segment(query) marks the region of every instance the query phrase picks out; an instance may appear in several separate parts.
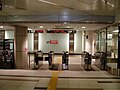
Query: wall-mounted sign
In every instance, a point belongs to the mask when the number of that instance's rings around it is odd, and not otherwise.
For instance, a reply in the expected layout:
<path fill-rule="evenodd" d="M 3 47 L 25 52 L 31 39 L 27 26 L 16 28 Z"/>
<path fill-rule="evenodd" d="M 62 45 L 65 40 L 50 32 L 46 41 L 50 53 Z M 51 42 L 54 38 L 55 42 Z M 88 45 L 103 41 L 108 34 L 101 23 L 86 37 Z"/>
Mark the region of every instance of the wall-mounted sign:
<path fill-rule="evenodd" d="M 49 40 L 51 41 L 47 41 L 46 43 L 53 44 L 58 44 L 58 40 Z"/>
<path fill-rule="evenodd" d="M 58 40 L 50 40 L 50 44 L 58 44 Z"/>

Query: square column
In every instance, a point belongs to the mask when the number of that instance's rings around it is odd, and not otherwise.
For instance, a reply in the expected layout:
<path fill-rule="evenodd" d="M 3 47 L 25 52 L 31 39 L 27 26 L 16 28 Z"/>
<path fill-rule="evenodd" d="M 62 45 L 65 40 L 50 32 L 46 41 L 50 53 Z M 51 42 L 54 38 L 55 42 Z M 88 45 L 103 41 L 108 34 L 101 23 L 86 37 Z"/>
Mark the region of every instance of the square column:
<path fill-rule="evenodd" d="M 15 62 L 16 68 L 22 69 L 23 68 L 27 68 L 28 64 L 27 62 L 28 62 L 27 52 L 28 46 L 28 36 L 27 27 L 20 26 L 16 26 L 15 35 Z"/>

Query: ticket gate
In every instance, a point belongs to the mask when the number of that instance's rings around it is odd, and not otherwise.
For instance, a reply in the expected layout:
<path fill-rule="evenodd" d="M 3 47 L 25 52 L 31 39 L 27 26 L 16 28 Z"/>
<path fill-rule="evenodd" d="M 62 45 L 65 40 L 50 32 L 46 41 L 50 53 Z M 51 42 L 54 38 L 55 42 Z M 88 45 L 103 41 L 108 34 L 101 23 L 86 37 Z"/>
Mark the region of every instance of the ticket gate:
<path fill-rule="evenodd" d="M 53 63 L 54 53 L 55 52 L 51 51 L 48 53 L 48 57 L 49 69 L 52 69 L 53 67 Z"/>
<path fill-rule="evenodd" d="M 63 51 L 62 58 L 62 70 L 68 70 L 69 66 L 68 63 L 69 59 L 69 55 L 67 51 L 65 51 L 67 52 Z"/>
<path fill-rule="evenodd" d="M 107 58 L 105 57 L 107 57 L 105 52 L 101 52 L 100 55 L 100 65 L 102 66 L 100 66 L 102 70 L 106 70 Z"/>
<path fill-rule="evenodd" d="M 105 52 L 96 52 L 95 54 L 96 60 L 95 64 L 102 70 L 106 70 L 107 60 L 107 56 Z"/>
<path fill-rule="evenodd" d="M 35 63 L 34 68 L 39 68 L 40 67 L 39 62 L 39 61 L 43 61 L 43 53 L 40 49 L 40 51 L 38 51 L 34 53 L 35 57 Z"/>
<path fill-rule="evenodd" d="M 84 66 L 85 70 L 90 70 L 91 68 L 91 59 L 92 61 L 91 57 L 92 58 L 91 54 L 87 53 L 85 53 L 84 58 Z"/>

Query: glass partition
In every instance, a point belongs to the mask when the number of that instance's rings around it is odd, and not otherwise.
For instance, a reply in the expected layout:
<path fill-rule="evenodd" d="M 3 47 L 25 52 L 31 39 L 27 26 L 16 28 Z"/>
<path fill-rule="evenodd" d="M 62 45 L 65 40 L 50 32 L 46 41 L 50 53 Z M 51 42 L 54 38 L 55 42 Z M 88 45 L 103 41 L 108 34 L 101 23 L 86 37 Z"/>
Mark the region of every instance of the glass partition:
<path fill-rule="evenodd" d="M 102 52 L 106 52 L 106 29 L 103 29 L 96 32 L 96 52 L 101 51 Z"/>
<path fill-rule="evenodd" d="M 118 53 L 118 25 L 113 25 L 109 27 L 108 26 L 107 35 L 107 50 L 108 54 L 107 57 L 108 63 L 117 63 Z"/>
<path fill-rule="evenodd" d="M 107 60 L 107 65 L 110 65 L 111 68 L 111 66 L 117 68 L 118 53 L 118 24 L 113 24 L 115 25 L 112 25 L 104 29 L 98 30 L 96 33 L 96 52 L 99 52 L 97 51 L 101 52 L 105 52 L 107 57 L 107 58 L 106 62 Z"/>
<path fill-rule="evenodd" d="M 99 34 L 100 34 L 99 38 L 100 36 L 100 45 L 99 50 L 102 52 L 106 52 L 106 29 L 102 29 L 104 30 L 101 30 Z"/>

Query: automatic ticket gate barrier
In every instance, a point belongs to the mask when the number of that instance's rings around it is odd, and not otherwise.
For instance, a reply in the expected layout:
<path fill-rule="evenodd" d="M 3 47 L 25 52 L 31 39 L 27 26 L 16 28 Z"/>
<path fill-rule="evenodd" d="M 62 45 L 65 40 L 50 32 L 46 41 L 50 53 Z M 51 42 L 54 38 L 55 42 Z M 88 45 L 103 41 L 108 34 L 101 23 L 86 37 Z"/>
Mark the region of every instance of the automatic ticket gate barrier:
<path fill-rule="evenodd" d="M 43 53 L 40 49 L 40 51 L 38 51 L 34 53 L 35 57 L 35 61 L 34 65 L 35 63 L 34 68 L 39 68 L 40 67 L 39 62 L 39 61 L 43 61 Z"/>
<path fill-rule="evenodd" d="M 55 52 L 51 51 L 48 53 L 48 57 L 49 69 L 52 69 L 53 67 L 53 63 L 54 53 Z"/>
<path fill-rule="evenodd" d="M 102 70 L 106 70 L 107 60 L 107 54 L 104 52 L 97 52 L 95 53 L 96 61 L 96 65 Z"/>
<path fill-rule="evenodd" d="M 62 58 L 62 70 L 68 70 L 68 67 L 69 55 L 67 51 L 65 51 L 67 52 L 63 51 Z"/>
<path fill-rule="evenodd" d="M 92 58 L 91 54 L 87 53 L 84 53 L 84 67 L 86 70 L 90 70 L 91 68 L 91 58 Z"/>
<path fill-rule="evenodd" d="M 106 70 L 107 58 L 105 57 L 107 57 L 105 52 L 101 52 L 100 55 L 100 65 L 102 66 L 100 66 L 102 70 Z"/>

